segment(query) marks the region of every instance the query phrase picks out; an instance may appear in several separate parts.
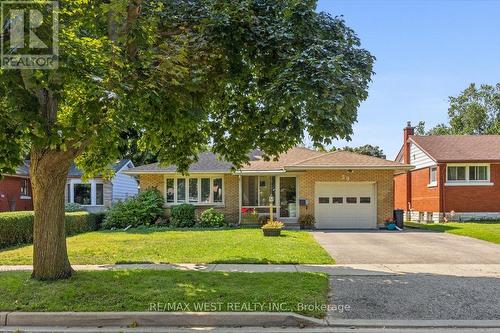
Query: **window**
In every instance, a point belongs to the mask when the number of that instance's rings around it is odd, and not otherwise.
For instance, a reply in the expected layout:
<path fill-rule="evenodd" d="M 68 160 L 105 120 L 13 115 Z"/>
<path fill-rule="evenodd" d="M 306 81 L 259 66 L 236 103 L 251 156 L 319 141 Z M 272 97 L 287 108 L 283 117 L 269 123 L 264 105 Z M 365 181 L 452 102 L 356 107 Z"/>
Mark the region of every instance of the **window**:
<path fill-rule="evenodd" d="M 222 185 L 223 187 L 222 178 L 215 178 L 213 181 L 213 202 L 216 203 L 222 203 L 223 201 L 223 190 Z"/>
<path fill-rule="evenodd" d="M 73 187 L 73 192 L 74 198 L 73 202 L 82 205 L 92 205 L 91 184 L 74 184 Z"/>
<path fill-rule="evenodd" d="M 189 181 L 189 202 L 192 203 L 197 203 L 198 201 L 198 179 L 196 178 L 190 178 Z"/>
<path fill-rule="evenodd" d="M 469 169 L 469 180 L 472 181 L 487 181 L 488 179 L 488 167 L 486 166 L 470 166 Z"/>
<path fill-rule="evenodd" d="M 447 180 L 450 181 L 466 181 L 466 167 L 464 166 L 449 166 L 448 169 L 447 175 Z"/>
<path fill-rule="evenodd" d="M 209 204 L 214 203 L 219 204 L 223 203 L 223 178 L 210 178 L 165 178 L 165 197 L 167 204 L 180 204 L 184 203 L 199 204 Z"/>
<path fill-rule="evenodd" d="M 346 199 L 346 203 L 351 204 L 356 204 L 357 202 L 357 197 L 347 197 Z"/>
<path fill-rule="evenodd" d="M 332 203 L 335 204 L 343 204 L 343 197 L 333 197 L 332 199 Z"/>
<path fill-rule="evenodd" d="M 437 182 L 437 167 L 431 167 L 429 171 L 429 184 L 436 184 Z"/>
<path fill-rule="evenodd" d="M 21 196 L 29 196 L 28 184 L 28 180 L 26 179 L 22 179 L 21 181 L 20 192 Z"/>
<path fill-rule="evenodd" d="M 201 179 L 201 198 L 200 202 L 203 203 L 209 203 L 210 201 L 211 184 L 210 186 L 211 180 L 208 178 L 205 178 Z"/>
<path fill-rule="evenodd" d="M 296 177 L 280 177 L 280 217 L 288 218 L 293 217 L 297 217 L 297 204 Z"/>
<path fill-rule="evenodd" d="M 88 183 L 81 183 L 80 180 L 71 180 L 67 185 L 67 203 L 74 203 L 86 206 L 104 206 L 104 183 L 97 183 L 94 179 Z"/>
<path fill-rule="evenodd" d="M 319 197 L 319 204 L 328 204 L 329 202 L 329 197 Z"/>
<path fill-rule="evenodd" d="M 186 179 L 177 179 L 177 202 L 180 203 L 185 203 L 186 199 Z"/>
<path fill-rule="evenodd" d="M 103 184 L 96 184 L 96 205 L 104 205 L 104 189 Z"/>
<path fill-rule="evenodd" d="M 275 190 L 276 186 L 276 177 L 272 176 L 243 176 L 242 179 L 242 203 L 244 207 L 260 207 L 269 206 L 270 202 L 269 200 L 271 196 L 276 200 Z"/>
<path fill-rule="evenodd" d="M 467 165 L 459 166 L 461 165 L 453 166 L 447 166 L 447 181 L 451 183 L 487 183 L 490 178 L 490 171 L 488 165 Z"/>
<path fill-rule="evenodd" d="M 175 189 L 174 184 L 175 180 L 173 179 L 166 179 L 166 199 L 167 203 L 174 203 L 175 201 Z"/>
<path fill-rule="evenodd" d="M 360 203 L 363 204 L 370 204 L 371 202 L 371 198 L 369 197 L 361 197 L 360 199 Z"/>

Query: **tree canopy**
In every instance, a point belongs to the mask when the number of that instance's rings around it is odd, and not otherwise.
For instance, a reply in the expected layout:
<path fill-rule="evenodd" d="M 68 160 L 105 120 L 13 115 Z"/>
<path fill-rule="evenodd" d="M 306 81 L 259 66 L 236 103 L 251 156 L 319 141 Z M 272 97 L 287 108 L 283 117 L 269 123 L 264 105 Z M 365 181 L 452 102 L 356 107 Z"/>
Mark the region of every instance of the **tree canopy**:
<path fill-rule="evenodd" d="M 360 146 L 356 147 L 352 147 L 346 146 L 343 148 L 333 148 L 332 151 L 340 150 L 352 152 L 364 155 L 376 157 L 386 159 L 386 156 L 383 151 L 379 146 L 374 146 L 370 144 Z"/>
<path fill-rule="evenodd" d="M 182 171 L 195 160 L 198 151 L 210 144 L 213 150 L 237 165 L 246 162 L 248 150 L 259 148 L 272 157 L 300 142 L 306 130 L 316 145 L 329 144 L 332 139 L 348 138 L 357 117 L 357 107 L 367 96 L 367 88 L 371 78 L 373 57 L 361 47 L 357 37 L 341 18 L 315 12 L 315 1 L 182 1 L 106 1 L 73 0 L 61 1 L 60 66 L 56 71 L 17 71 L 3 70 L 0 75 L 2 113 L 0 117 L 3 136 L 0 141 L 0 172 L 12 171 L 33 144 L 56 150 L 73 150 L 79 166 L 90 175 L 103 171 L 117 156 L 123 146 L 124 132 L 131 127 L 139 136 L 138 149 L 154 153 L 161 162 L 177 164 Z M 44 104 L 50 96 L 57 97 L 57 107 L 51 112 L 44 112 Z M 136 18 L 131 14 L 133 7 L 139 7 Z"/>
<path fill-rule="evenodd" d="M 425 129 L 425 123 L 421 122 L 417 128 L 417 133 L 421 135 L 425 134 L 430 135 L 461 135 L 500 134 L 500 82 L 494 86 L 490 85 L 482 85 L 478 87 L 473 83 L 463 91 L 456 97 L 449 97 L 449 101 L 450 105 L 448 110 L 449 124 L 439 124 L 433 128 L 426 132 Z"/>

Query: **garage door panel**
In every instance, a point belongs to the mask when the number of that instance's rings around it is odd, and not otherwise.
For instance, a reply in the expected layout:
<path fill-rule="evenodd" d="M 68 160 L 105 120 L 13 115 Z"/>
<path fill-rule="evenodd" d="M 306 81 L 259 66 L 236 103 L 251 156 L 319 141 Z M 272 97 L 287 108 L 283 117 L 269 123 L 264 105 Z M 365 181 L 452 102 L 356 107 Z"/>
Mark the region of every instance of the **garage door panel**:
<path fill-rule="evenodd" d="M 316 183 L 315 189 L 316 193 L 315 197 L 316 203 L 315 213 L 316 213 L 317 228 L 324 229 L 329 228 L 333 229 L 340 228 L 376 228 L 376 213 L 374 184 L 370 183 Z M 354 203 L 348 203 L 348 198 L 353 198 Z"/>

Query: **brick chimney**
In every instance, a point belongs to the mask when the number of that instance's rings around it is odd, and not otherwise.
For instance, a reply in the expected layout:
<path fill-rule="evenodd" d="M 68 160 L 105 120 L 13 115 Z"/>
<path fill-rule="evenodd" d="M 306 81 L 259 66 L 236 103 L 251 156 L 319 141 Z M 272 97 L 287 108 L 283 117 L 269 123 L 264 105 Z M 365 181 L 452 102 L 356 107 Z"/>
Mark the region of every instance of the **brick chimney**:
<path fill-rule="evenodd" d="M 407 164 L 410 164 L 410 145 L 408 141 L 409 136 L 414 135 L 414 127 L 412 127 L 411 122 L 412 121 L 408 121 L 406 126 L 403 131 L 404 131 L 403 151 L 403 162 Z"/>

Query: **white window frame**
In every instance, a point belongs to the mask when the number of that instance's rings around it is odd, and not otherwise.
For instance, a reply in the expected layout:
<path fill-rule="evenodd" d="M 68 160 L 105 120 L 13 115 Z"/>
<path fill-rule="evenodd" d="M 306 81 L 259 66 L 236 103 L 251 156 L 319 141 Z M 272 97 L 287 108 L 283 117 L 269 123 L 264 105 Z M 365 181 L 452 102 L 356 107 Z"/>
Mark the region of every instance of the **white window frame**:
<path fill-rule="evenodd" d="M 165 206 L 171 206 L 181 204 L 190 204 L 196 206 L 225 206 L 225 180 L 223 175 L 201 175 L 186 177 L 171 175 L 165 175 L 164 180 L 164 198 Z M 211 186 L 209 201 L 208 203 L 201 203 L 201 179 L 210 179 L 210 188 Z M 222 202 L 214 202 L 213 193 L 213 183 L 215 179 L 222 179 Z M 197 179 L 198 194 L 198 198 L 197 202 L 189 202 L 189 179 Z M 186 182 L 185 187 L 185 202 L 177 202 L 178 190 L 178 179 L 185 179 Z M 174 179 L 174 202 L 167 202 L 167 179 Z"/>
<path fill-rule="evenodd" d="M 81 184 L 90 184 L 91 186 L 91 204 L 89 205 L 81 205 L 84 207 L 101 207 L 105 206 L 105 199 L 104 195 L 105 189 L 104 182 L 102 181 L 95 180 L 91 180 L 87 182 L 84 182 L 80 179 L 72 179 L 68 182 L 69 186 L 70 192 L 68 193 L 69 203 L 75 203 L 74 200 L 74 185 Z M 102 184 L 103 186 L 103 204 L 97 204 L 96 195 L 96 185 L 98 184 Z"/>
<path fill-rule="evenodd" d="M 430 166 L 429 169 L 429 182 L 428 186 L 430 187 L 434 187 L 437 186 L 438 174 L 438 167 L 436 166 Z M 433 169 L 435 172 L 435 178 L 433 181 L 432 178 Z"/>
<path fill-rule="evenodd" d="M 495 185 L 491 181 L 491 169 L 490 164 L 479 163 L 463 164 L 457 164 L 453 163 L 451 164 L 447 164 L 446 169 L 446 181 L 445 185 L 448 186 L 490 186 Z M 486 174 L 488 179 L 484 180 L 469 180 L 470 176 L 469 171 L 470 167 L 479 167 L 481 166 L 487 168 Z M 465 180 L 449 180 L 448 176 L 449 167 L 465 167 Z"/>
<path fill-rule="evenodd" d="M 31 200 L 30 185 L 29 179 L 23 178 L 21 178 L 20 195 L 20 199 L 23 200 Z M 25 189 L 25 191 L 22 190 Z"/>

